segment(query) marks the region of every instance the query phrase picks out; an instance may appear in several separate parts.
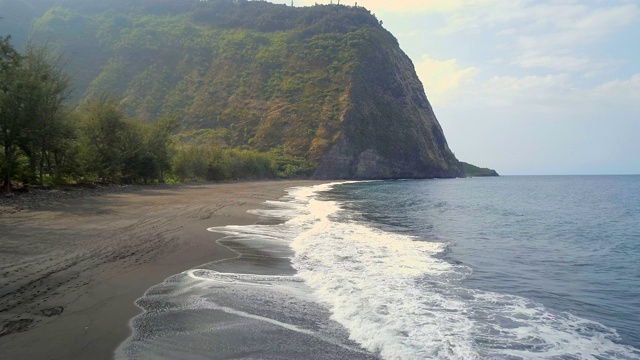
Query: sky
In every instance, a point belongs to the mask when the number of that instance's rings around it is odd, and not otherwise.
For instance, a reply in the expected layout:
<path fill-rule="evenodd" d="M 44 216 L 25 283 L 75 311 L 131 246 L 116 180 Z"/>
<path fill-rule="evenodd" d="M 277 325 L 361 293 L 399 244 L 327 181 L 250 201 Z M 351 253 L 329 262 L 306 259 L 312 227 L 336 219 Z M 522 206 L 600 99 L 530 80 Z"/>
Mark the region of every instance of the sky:
<path fill-rule="evenodd" d="M 640 0 L 358 0 L 358 5 L 368 8 L 399 41 L 401 47 L 411 58 L 450 146 L 458 159 L 480 166 L 493 168 L 502 174 L 520 175 L 579 174 L 640 174 Z M 330 1 L 294 0 L 295 6 L 306 6 Z M 341 0 L 341 4 L 354 6 L 355 0 Z M 287 1 L 271 0 L 276 3 L 291 3 Z"/>

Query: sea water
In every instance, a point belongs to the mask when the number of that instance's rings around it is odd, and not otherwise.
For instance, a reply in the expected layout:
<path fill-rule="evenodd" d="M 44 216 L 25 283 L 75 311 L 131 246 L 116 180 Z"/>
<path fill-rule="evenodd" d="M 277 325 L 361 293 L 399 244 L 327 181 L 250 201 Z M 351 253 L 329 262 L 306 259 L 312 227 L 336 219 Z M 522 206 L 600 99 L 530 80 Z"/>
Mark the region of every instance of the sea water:
<path fill-rule="evenodd" d="M 640 176 L 570 176 L 566 177 L 515 177 L 337 183 L 290 189 L 283 199 L 265 204 L 267 209 L 253 211 L 264 220 L 253 226 L 230 226 L 208 229 L 228 236 L 219 242 L 237 252 L 238 258 L 211 263 L 172 277 L 151 289 L 137 303 L 146 311 L 132 321 L 133 334 L 115 353 L 120 358 L 374 359 L 640 359 Z"/>

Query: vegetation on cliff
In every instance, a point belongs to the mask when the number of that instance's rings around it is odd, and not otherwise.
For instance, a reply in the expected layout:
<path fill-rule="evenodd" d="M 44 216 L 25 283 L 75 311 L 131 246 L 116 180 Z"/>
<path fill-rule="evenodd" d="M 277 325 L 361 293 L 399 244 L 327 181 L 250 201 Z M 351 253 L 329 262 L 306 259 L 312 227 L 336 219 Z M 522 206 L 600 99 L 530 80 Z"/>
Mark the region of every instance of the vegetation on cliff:
<path fill-rule="evenodd" d="M 468 177 L 485 177 L 500 176 L 495 170 L 487 168 L 482 168 L 465 162 L 461 162 L 465 176 Z"/>
<path fill-rule="evenodd" d="M 127 117 L 120 104 L 111 97 L 103 95 L 72 110 L 68 105 L 70 77 L 63 69 L 60 58 L 46 48 L 30 44 L 22 55 L 15 50 L 7 36 L 0 39 L 0 142 L 3 146 L 0 168 L 6 191 L 10 193 L 13 182 L 43 186 L 84 182 L 99 178 L 103 181 L 128 183 L 162 181 L 167 177 L 178 180 L 209 180 L 248 179 L 310 176 L 312 168 L 306 160 L 284 155 L 275 149 L 266 154 L 255 150 L 223 148 L 213 145 L 216 133 L 212 130 L 203 130 L 175 135 L 176 119 L 168 117 L 149 124 Z"/>
<path fill-rule="evenodd" d="M 299 8 L 258 1 L 132 0 L 95 1 L 91 0 L 0 0 L 0 13 L 12 15 L 0 20 L 18 39 L 25 39 L 26 23 L 33 24 L 31 38 L 70 58 L 65 68 L 73 77 L 73 93 L 68 104 L 93 104 L 108 92 L 124 115 L 151 124 L 167 118 L 176 119 L 177 128 L 182 134 L 174 140 L 176 158 L 186 159 L 196 153 L 230 158 L 242 154 L 260 154 L 274 163 L 277 174 L 314 174 L 319 178 L 340 178 L 450 177 L 463 175 L 461 167 L 448 146 L 409 59 L 400 49 L 396 40 L 369 11 L 361 7 L 327 5 Z M 183 172 L 180 177 L 202 177 L 203 171 Z M 207 167 L 216 168 L 218 160 L 206 159 Z M 261 171 L 259 177 L 274 175 Z"/>

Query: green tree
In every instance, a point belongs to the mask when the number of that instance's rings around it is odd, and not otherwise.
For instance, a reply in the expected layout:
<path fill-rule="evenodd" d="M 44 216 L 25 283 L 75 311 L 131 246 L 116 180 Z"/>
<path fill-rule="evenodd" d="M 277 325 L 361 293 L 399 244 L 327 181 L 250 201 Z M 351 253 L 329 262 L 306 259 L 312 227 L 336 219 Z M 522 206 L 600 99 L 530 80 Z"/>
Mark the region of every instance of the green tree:
<path fill-rule="evenodd" d="M 144 149 L 144 139 L 139 127 L 126 119 L 122 110 L 112 98 L 103 94 L 100 98 L 87 104 L 82 115 L 81 134 L 81 143 L 84 161 L 87 171 L 100 177 L 109 178 L 118 183 L 124 176 L 126 180 L 130 180 L 134 171 L 138 157 Z"/>
<path fill-rule="evenodd" d="M 172 136 L 177 127 L 177 123 L 175 117 L 168 117 L 151 125 L 148 129 L 146 139 L 147 155 L 144 159 L 143 167 L 142 171 L 145 175 L 143 179 L 156 177 L 153 173 L 154 166 L 157 171 L 157 177 L 159 181 L 164 182 L 164 177 L 167 171 L 171 170 L 171 149 L 173 137 Z"/>
<path fill-rule="evenodd" d="M 0 132 L 1 136 L 0 140 L 4 146 L 5 174 L 5 186 L 7 192 L 11 192 L 12 168 L 14 161 L 14 149 L 21 131 L 20 126 L 19 117 L 21 109 L 21 104 L 17 95 L 19 86 L 18 76 L 20 69 L 21 57 L 13 47 L 10 42 L 10 36 L 0 37 Z"/>
<path fill-rule="evenodd" d="M 43 179 L 46 167 L 50 173 L 55 171 L 50 155 L 57 142 L 64 142 L 64 137 L 69 135 L 69 129 L 66 123 L 68 114 L 66 114 L 64 104 L 70 94 L 71 77 L 66 73 L 60 56 L 53 53 L 47 47 L 29 43 L 27 46 L 22 64 L 22 97 L 25 134 L 22 140 L 21 147 L 25 153 L 29 157 L 31 170 L 35 178 L 36 166 L 38 171 L 38 183 L 43 186 Z M 57 146 L 58 152 L 63 149 Z"/>
<path fill-rule="evenodd" d="M 46 156 L 47 166 L 53 171 L 51 175 L 55 183 L 59 184 L 69 182 L 69 178 L 73 178 L 77 179 L 84 175 L 83 168 L 80 157 L 79 128 L 78 113 L 69 113 L 64 119 L 66 120 L 57 124 L 56 131 L 57 135 L 49 145 L 49 149 Z"/>
<path fill-rule="evenodd" d="M 205 179 L 207 175 L 210 155 L 208 150 L 203 147 L 190 145 L 192 146 L 184 146 L 178 149 L 173 159 L 173 172 L 181 181 L 190 180 L 200 180 Z"/>
<path fill-rule="evenodd" d="M 144 135 L 144 125 L 140 122 L 125 119 L 123 130 L 121 134 L 121 143 L 115 144 L 115 150 L 119 152 L 122 164 L 121 169 L 120 179 L 127 183 L 132 183 L 139 182 L 141 177 L 146 183 L 148 177 L 150 178 L 155 176 L 156 170 L 155 164 L 151 163 L 152 167 L 148 166 L 149 160 L 143 160 L 145 156 L 146 146 Z M 144 162 L 146 165 L 144 171 L 141 171 Z"/>

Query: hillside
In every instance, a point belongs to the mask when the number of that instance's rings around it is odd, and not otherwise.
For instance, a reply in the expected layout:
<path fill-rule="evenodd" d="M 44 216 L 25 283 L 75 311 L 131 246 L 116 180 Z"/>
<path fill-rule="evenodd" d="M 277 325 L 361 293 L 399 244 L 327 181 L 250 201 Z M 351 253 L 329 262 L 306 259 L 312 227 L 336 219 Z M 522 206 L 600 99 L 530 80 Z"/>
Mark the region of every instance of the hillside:
<path fill-rule="evenodd" d="M 495 170 L 487 168 L 482 168 L 465 162 L 461 162 L 464 173 L 466 177 L 495 177 L 500 175 Z"/>
<path fill-rule="evenodd" d="M 27 24 L 32 24 L 32 38 L 62 52 L 69 60 L 68 68 L 74 79 L 76 102 L 84 102 L 106 92 L 113 94 L 131 116 L 150 122 L 169 115 L 178 117 L 183 131 L 198 130 L 190 138 L 194 141 L 213 141 L 221 147 L 242 147 L 265 151 L 280 149 L 284 154 L 308 159 L 316 168 L 315 178 L 353 178 L 366 179 L 451 177 L 462 176 L 462 168 L 450 150 L 410 60 L 401 50 L 396 40 L 369 11 L 361 7 L 327 5 L 299 8 L 259 1 L 125 0 L 100 1 L 84 0 L 0 0 L 0 14 L 12 14 L 0 21 L 2 33 L 13 33 L 15 39 L 26 39 Z"/>

